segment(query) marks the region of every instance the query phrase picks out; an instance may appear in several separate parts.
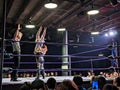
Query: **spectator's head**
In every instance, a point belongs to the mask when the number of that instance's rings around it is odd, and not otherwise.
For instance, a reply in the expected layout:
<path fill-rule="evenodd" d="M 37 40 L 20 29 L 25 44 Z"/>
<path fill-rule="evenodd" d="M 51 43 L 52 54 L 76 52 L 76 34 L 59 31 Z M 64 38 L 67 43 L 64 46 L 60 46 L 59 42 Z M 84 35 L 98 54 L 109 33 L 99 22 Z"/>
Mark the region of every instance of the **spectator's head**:
<path fill-rule="evenodd" d="M 74 81 L 76 85 L 81 86 L 83 84 L 83 80 L 81 76 L 77 75 L 79 76 L 75 76 L 73 77 L 73 81 Z"/>
<path fill-rule="evenodd" d="M 43 81 L 39 79 L 35 79 L 31 84 L 32 89 L 37 90 L 41 89 L 39 90 L 45 90 L 45 85 L 44 81 Z"/>
<path fill-rule="evenodd" d="M 106 84 L 106 80 L 103 76 L 99 76 L 98 79 L 98 86 L 100 90 L 102 90 L 103 86 Z"/>
<path fill-rule="evenodd" d="M 58 85 L 57 84 L 56 90 L 69 90 L 67 86 L 66 86 L 62 83 Z"/>
<path fill-rule="evenodd" d="M 55 89 L 56 85 L 56 80 L 54 78 L 50 78 L 46 81 L 48 82 L 46 83 L 48 88 L 51 89 Z"/>
<path fill-rule="evenodd" d="M 101 70 L 100 75 L 104 75 L 104 74 Z"/>
<path fill-rule="evenodd" d="M 87 73 L 88 75 L 92 75 L 93 72 L 92 71 L 88 71 Z"/>
<path fill-rule="evenodd" d="M 25 82 L 20 88 L 20 90 L 31 90 L 31 84 L 27 82 Z"/>
<path fill-rule="evenodd" d="M 118 87 L 120 87 L 120 77 L 118 77 L 114 79 L 113 84 Z"/>
<path fill-rule="evenodd" d="M 103 87 L 106 83 L 106 79 L 102 76 L 95 76 L 92 78 L 91 85 L 93 81 L 97 81 L 98 83 L 98 88 L 101 90 L 102 90 Z"/>
<path fill-rule="evenodd" d="M 111 84 L 106 84 L 105 86 L 104 84 L 103 90 L 119 90 L 117 87 Z"/>
<path fill-rule="evenodd" d="M 69 79 L 65 80 L 61 83 L 64 85 L 69 89 L 67 90 L 78 90 L 78 86 L 71 80 L 67 80 Z"/>
<path fill-rule="evenodd" d="M 90 84 L 92 84 L 92 81 L 96 80 L 97 77 L 95 76 L 93 76 L 90 81 Z"/>

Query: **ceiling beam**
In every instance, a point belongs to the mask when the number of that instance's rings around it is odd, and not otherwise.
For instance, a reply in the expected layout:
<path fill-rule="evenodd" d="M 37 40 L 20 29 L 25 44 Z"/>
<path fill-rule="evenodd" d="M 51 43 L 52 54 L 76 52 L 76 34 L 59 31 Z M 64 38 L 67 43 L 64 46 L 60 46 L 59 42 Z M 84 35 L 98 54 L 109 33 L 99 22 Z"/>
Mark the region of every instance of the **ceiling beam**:
<path fill-rule="evenodd" d="M 89 21 L 87 20 L 87 16 L 86 16 L 86 21 L 88 21 L 89 22 L 83 23 L 81 23 L 83 18 L 84 20 L 85 18 L 85 17 L 82 17 L 76 20 L 73 21 L 75 22 L 71 21 L 73 23 L 68 23 L 67 27 L 71 27 L 72 30 L 72 26 L 77 26 L 74 28 L 79 30 L 82 31 L 83 29 L 86 30 L 90 28 L 91 27 L 93 27 L 93 21 Z M 109 18 L 113 18 L 112 19 L 116 17 L 115 15 L 118 15 L 118 13 L 120 10 L 119 9 L 117 10 L 112 10 L 114 11 L 110 10 L 113 9 L 112 7 L 109 11 L 107 11 L 102 14 L 104 14 L 104 18 L 103 15 L 99 15 L 98 13 L 99 18 L 95 21 L 96 26 L 97 25 L 99 25 L 109 20 Z M 109 8 L 107 7 L 102 8 L 104 7 L 100 8 L 101 12 L 103 10 L 101 9 Z M 105 15 L 109 12 L 111 12 L 111 14 L 110 14 L 105 17 Z M 100 12 L 100 14 L 101 14 L 101 13 Z M 101 17 L 101 18 L 100 19 L 100 17 Z M 87 29 L 85 29 L 85 28 L 86 28 Z M 81 29 L 82 30 L 80 30 L 80 29 Z M 89 31 L 90 30 L 88 30 L 88 31 Z"/>
<path fill-rule="evenodd" d="M 7 5 L 6 16 L 7 16 L 9 12 L 11 7 L 12 7 L 14 0 L 7 0 Z"/>
<path fill-rule="evenodd" d="M 28 23 L 31 17 L 31 20 L 39 11 L 43 6 L 45 2 L 45 0 L 38 0 L 38 1 L 33 9 L 29 14 L 30 15 L 27 15 L 24 21 L 24 23 Z"/>
<path fill-rule="evenodd" d="M 83 10 L 86 5 L 92 2 L 90 1 L 92 0 L 86 0 L 86 2 L 83 2 L 85 3 L 81 6 L 79 3 L 80 6 L 73 11 L 69 12 L 64 15 L 61 16 L 58 20 L 54 22 L 57 26 L 59 24 L 64 20 L 66 20 L 70 18 L 74 15 L 78 14 L 78 13 L 82 11 L 80 10 Z"/>
<path fill-rule="evenodd" d="M 1 21 L 0 22 L 2 22 L 3 14 L 3 0 L 0 0 L 0 19 Z"/>
<path fill-rule="evenodd" d="M 13 21 L 16 22 L 18 18 L 19 18 L 21 14 L 27 6 L 28 5 L 30 0 L 21 0 L 22 2 L 21 7 L 14 17 Z"/>

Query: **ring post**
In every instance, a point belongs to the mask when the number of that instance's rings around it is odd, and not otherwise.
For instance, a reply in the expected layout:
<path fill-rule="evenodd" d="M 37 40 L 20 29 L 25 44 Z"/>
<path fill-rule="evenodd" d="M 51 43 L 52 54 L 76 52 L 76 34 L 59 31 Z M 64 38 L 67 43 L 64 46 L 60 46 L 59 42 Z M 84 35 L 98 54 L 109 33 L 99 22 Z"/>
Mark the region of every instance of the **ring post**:
<path fill-rule="evenodd" d="M 69 76 L 71 76 L 71 57 L 69 55 Z"/>
<path fill-rule="evenodd" d="M 63 32 L 63 43 L 65 44 L 62 46 L 62 54 L 63 56 L 68 56 L 68 33 L 67 30 L 66 30 Z M 62 67 L 61 68 L 62 68 L 62 76 L 68 76 L 68 71 L 66 71 L 66 70 L 68 70 L 68 64 L 65 64 L 65 63 L 68 63 L 68 57 L 64 57 L 62 58 Z M 65 70 L 65 71 L 64 71 Z"/>
<path fill-rule="evenodd" d="M 113 58 L 111 62 L 111 66 L 114 67 L 114 70 L 115 72 L 117 67 L 118 69 L 118 58 L 115 57 L 118 57 L 118 52 L 117 41 L 116 43 L 113 39 L 112 46 L 112 48 L 111 53 Z M 119 68 L 117 71 L 119 72 Z"/>
<path fill-rule="evenodd" d="M 2 81 L 3 73 L 3 69 L 4 55 L 4 49 L 5 43 L 4 42 L 5 38 L 5 34 L 6 20 L 6 11 L 7 1 L 5 0 L 3 0 L 3 18 L 2 23 L 3 21 L 2 30 L 2 36 L 1 49 L 2 47 L 1 52 L 1 56 L 0 61 L 1 59 L 0 64 L 0 73 L 1 71 L 0 80 L 0 90 L 2 90 Z"/>
<path fill-rule="evenodd" d="M 93 61 L 91 57 L 90 61 L 91 59 L 91 71 L 94 72 L 93 67 Z"/>

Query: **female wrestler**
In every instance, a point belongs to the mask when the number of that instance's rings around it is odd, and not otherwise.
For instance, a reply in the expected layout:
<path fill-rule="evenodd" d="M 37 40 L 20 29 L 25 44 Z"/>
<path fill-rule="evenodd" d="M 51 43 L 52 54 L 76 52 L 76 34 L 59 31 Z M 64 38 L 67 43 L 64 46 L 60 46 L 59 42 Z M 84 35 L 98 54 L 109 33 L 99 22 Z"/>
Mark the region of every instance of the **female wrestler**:
<path fill-rule="evenodd" d="M 39 78 L 40 74 L 40 72 L 44 80 L 45 76 L 44 65 L 44 55 L 46 54 L 47 50 L 48 50 L 46 45 L 44 44 L 45 40 L 46 30 L 48 28 L 45 27 L 43 32 L 40 38 L 40 35 L 42 31 L 42 27 L 41 25 L 37 33 L 36 34 L 36 41 L 35 39 L 36 45 L 34 51 L 35 56 L 36 55 L 37 69 L 38 67 L 37 74 L 37 78 Z"/>
<path fill-rule="evenodd" d="M 17 70 L 20 66 L 20 55 L 21 51 L 20 42 L 19 42 L 21 39 L 23 35 L 21 31 L 20 32 L 21 28 L 19 23 L 18 26 L 18 27 L 14 35 L 12 44 L 13 50 L 13 54 L 17 56 L 14 56 L 13 59 L 14 64 L 13 69 L 14 69 L 13 72 L 11 74 L 11 81 L 17 81 L 18 74 Z"/>

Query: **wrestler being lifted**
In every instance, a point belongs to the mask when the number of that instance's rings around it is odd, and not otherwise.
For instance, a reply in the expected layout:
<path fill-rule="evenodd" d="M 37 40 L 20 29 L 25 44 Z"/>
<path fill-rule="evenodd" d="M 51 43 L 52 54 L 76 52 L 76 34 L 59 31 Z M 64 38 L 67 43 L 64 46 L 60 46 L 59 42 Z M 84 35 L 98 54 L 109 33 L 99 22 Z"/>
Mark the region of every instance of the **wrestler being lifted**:
<path fill-rule="evenodd" d="M 48 28 L 44 27 L 44 31 L 42 32 L 42 29 L 43 27 L 42 26 L 40 26 L 39 30 L 38 30 L 38 32 L 36 33 L 36 39 L 35 39 L 36 44 L 34 49 L 34 54 L 36 55 L 37 68 L 39 69 L 37 70 L 37 78 L 39 78 L 40 75 L 40 73 L 42 76 L 43 77 L 43 80 L 45 78 L 45 70 L 44 70 L 44 56 L 48 50 L 46 45 L 45 45 L 45 35 L 46 35 L 46 30 Z M 41 34 L 42 33 L 42 34 Z"/>

